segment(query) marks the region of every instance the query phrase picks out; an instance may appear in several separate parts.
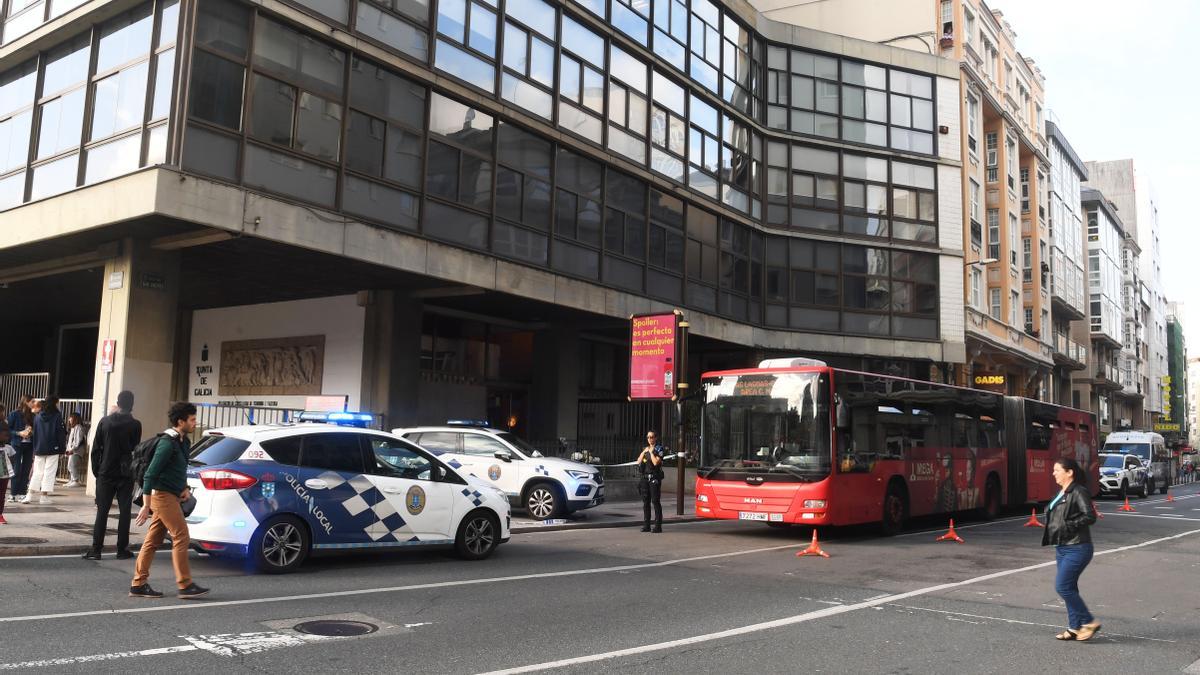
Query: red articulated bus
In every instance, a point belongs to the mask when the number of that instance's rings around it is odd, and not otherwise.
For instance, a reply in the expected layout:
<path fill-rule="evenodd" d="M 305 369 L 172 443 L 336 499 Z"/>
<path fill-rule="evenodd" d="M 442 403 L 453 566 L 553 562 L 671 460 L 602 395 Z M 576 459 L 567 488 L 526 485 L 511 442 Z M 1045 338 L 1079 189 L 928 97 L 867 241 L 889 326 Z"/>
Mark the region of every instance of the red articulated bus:
<path fill-rule="evenodd" d="M 885 533 L 899 532 L 909 517 L 977 510 L 990 519 L 1004 506 L 1050 501 L 1057 489 L 1050 474 L 1056 458 L 1074 457 L 1085 470 L 1092 494 L 1099 492 L 1097 423 L 1093 413 L 1018 397 L 898 377 L 832 368 L 810 359 L 775 359 L 762 362 L 758 368 L 705 373 L 702 382 L 703 405 L 700 459 L 696 487 L 696 512 L 699 517 L 759 521 L 778 526 L 796 523 L 827 526 L 880 522 Z"/>

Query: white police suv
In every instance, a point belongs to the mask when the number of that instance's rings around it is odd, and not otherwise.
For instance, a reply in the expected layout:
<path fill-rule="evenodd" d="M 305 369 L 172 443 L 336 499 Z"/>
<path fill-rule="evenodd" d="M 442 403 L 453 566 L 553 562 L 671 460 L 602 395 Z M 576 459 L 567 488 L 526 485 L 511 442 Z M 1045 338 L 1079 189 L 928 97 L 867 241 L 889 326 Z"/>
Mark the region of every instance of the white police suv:
<path fill-rule="evenodd" d="M 1148 470 L 1139 457 L 1133 454 L 1111 453 L 1101 453 L 1099 457 L 1100 463 L 1100 486 L 1101 494 L 1113 494 L 1122 499 L 1126 497 L 1129 492 L 1134 492 L 1143 498 L 1147 496 L 1149 479 Z"/>
<path fill-rule="evenodd" d="M 198 503 L 187 519 L 194 549 L 216 555 L 248 556 L 264 571 L 273 573 L 292 572 L 311 554 L 349 550 L 383 550 L 451 544 L 464 559 L 480 559 L 488 557 L 500 543 L 508 542 L 511 514 L 507 496 L 487 482 L 458 471 L 412 443 L 385 432 L 327 424 L 241 426 L 207 431 L 189 454 L 188 483 Z"/>
<path fill-rule="evenodd" d="M 450 466 L 466 473 L 489 480 L 518 505 L 523 506 L 533 518 L 542 520 L 597 506 L 604 502 L 604 485 L 599 470 L 591 465 L 564 459 L 546 457 L 513 433 L 472 423 L 453 423 L 449 425 L 393 429 L 393 433 L 416 443 L 435 454 Z"/>

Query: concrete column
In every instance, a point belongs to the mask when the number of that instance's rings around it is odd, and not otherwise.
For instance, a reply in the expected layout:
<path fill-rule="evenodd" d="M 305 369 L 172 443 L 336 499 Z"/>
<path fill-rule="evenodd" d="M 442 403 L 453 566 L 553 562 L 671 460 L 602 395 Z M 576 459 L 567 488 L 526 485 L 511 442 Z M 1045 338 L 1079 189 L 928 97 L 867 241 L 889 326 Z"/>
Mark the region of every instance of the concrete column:
<path fill-rule="evenodd" d="M 93 397 L 93 418 L 98 421 L 115 402 L 118 392 L 127 389 L 135 394 L 135 417 L 142 421 L 144 433 L 148 434 L 167 426 L 166 413 L 173 396 L 172 386 L 180 277 L 179 253 L 152 250 L 144 243 L 128 238 L 121 242 L 121 254 L 105 263 Z M 115 340 L 112 372 L 106 374 L 102 369 L 104 341 Z M 88 494 L 94 494 L 94 480 L 88 482 Z"/>
<path fill-rule="evenodd" d="M 362 410 L 386 415 L 385 425 L 389 428 L 417 425 L 419 394 L 423 303 L 400 292 L 384 290 L 360 294 L 360 301 L 366 303 L 364 334 L 362 401 Z"/>
<path fill-rule="evenodd" d="M 531 440 L 544 441 L 560 438 L 576 439 L 578 428 L 579 373 L 579 336 L 576 328 L 568 326 L 558 326 L 535 333 L 533 346 L 534 364 L 529 410 L 529 431 Z"/>

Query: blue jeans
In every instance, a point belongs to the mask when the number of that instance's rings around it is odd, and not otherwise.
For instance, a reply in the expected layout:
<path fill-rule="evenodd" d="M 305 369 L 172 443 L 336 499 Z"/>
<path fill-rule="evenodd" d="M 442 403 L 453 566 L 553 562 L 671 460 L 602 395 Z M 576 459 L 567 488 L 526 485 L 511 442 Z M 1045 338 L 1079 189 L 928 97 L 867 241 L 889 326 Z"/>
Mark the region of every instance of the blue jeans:
<path fill-rule="evenodd" d="M 1084 624 L 1093 622 L 1094 618 L 1088 609 L 1079 592 L 1078 585 L 1079 577 L 1092 559 L 1094 551 L 1093 543 L 1071 545 L 1060 545 L 1056 547 L 1057 574 L 1056 579 L 1056 591 L 1063 600 L 1067 609 L 1070 629 L 1077 630 Z"/>
<path fill-rule="evenodd" d="M 15 474 L 10 485 L 12 496 L 22 496 L 26 494 L 32 470 L 33 458 L 33 443 L 21 443 L 14 446 L 18 452 L 12 459 L 14 464 Z"/>

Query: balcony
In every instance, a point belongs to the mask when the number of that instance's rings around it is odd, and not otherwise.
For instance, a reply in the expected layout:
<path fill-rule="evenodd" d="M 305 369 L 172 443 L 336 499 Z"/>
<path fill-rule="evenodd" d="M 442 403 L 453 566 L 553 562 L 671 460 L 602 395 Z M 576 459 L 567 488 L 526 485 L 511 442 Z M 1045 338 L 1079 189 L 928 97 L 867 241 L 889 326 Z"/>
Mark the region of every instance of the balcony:
<path fill-rule="evenodd" d="M 1118 381 L 1110 378 L 1110 373 L 1108 368 L 1102 364 L 1095 369 L 1092 381 L 1092 385 L 1097 388 L 1107 390 L 1111 392 L 1116 392 L 1123 389 L 1122 384 Z"/>
<path fill-rule="evenodd" d="M 1054 344 L 1055 348 L 1054 360 L 1056 364 L 1074 370 L 1084 370 L 1087 366 L 1087 348 L 1080 344 L 1071 340 L 1065 334 L 1055 334 Z"/>
<path fill-rule="evenodd" d="M 1082 320 L 1088 317 L 1082 307 L 1073 305 L 1067 298 L 1060 294 L 1060 290 L 1064 290 L 1064 284 L 1052 283 L 1052 292 L 1051 297 L 1053 310 L 1056 319 L 1061 318 L 1072 320 Z"/>

